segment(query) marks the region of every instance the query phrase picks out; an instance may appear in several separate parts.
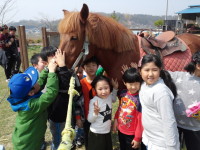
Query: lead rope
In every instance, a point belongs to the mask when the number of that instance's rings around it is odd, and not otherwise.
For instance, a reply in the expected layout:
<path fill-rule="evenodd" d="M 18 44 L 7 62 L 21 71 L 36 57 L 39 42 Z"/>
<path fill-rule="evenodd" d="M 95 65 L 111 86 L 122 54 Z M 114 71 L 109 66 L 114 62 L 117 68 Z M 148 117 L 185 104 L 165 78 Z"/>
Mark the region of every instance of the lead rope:
<path fill-rule="evenodd" d="M 75 80 L 77 80 L 74 76 L 75 76 L 76 76 L 76 73 L 73 74 L 75 75 L 70 78 L 70 86 L 68 91 L 69 97 L 68 109 L 67 114 L 66 122 L 64 130 L 62 132 L 62 140 L 58 148 L 58 150 L 70 150 L 72 147 L 72 143 L 75 137 L 75 132 L 71 125 L 72 111 L 72 105 L 73 97 L 76 95 L 80 96 L 79 95 L 79 93 L 74 89 L 75 87 Z M 83 58 L 83 60 L 82 62 L 85 60 L 87 54 L 88 56 L 89 52 L 89 44 L 88 39 L 86 36 L 85 41 L 83 47 L 83 51 L 81 52 L 76 60 L 73 65 L 71 69 L 72 70 L 74 71 L 76 66 L 77 66 L 82 58 Z M 79 67 L 80 67 L 82 63 L 81 63 L 78 67 Z M 77 70 L 78 72 L 79 68 Z"/>
<path fill-rule="evenodd" d="M 71 125 L 72 109 L 72 102 L 73 98 L 75 95 L 79 95 L 79 93 L 74 89 L 75 85 L 75 78 L 72 76 L 70 80 L 70 85 L 68 93 L 69 95 L 69 99 L 67 115 L 65 127 L 63 131 L 62 132 L 62 141 L 59 146 L 58 149 L 59 150 L 70 150 L 72 146 L 72 142 L 73 142 L 75 136 L 75 132 Z"/>

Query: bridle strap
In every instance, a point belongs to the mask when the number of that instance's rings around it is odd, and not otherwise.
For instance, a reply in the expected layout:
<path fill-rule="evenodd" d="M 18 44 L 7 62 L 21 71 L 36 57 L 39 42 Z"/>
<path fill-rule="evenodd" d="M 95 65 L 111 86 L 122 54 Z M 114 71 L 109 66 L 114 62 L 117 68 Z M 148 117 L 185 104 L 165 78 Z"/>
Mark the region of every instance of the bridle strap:
<path fill-rule="evenodd" d="M 89 53 L 89 43 L 88 38 L 86 35 L 85 40 L 83 46 L 82 52 L 80 53 L 73 65 L 71 69 L 74 70 L 76 69 L 74 68 L 76 68 L 78 64 L 79 64 L 79 65 L 78 68 L 79 66 L 80 67 L 82 63 L 81 63 L 81 64 L 78 63 L 80 62 L 80 60 L 83 58 L 82 62 L 84 61 L 86 57 Z"/>

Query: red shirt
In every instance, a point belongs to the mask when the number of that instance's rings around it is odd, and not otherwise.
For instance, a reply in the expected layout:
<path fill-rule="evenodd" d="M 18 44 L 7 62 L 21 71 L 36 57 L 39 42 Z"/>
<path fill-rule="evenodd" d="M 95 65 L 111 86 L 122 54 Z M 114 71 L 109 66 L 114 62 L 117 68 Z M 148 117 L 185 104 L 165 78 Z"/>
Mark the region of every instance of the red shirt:
<path fill-rule="evenodd" d="M 118 109 L 115 115 L 115 119 L 117 119 L 118 123 L 118 130 L 122 133 L 128 135 L 135 135 L 134 140 L 138 142 L 140 142 L 142 138 L 142 134 L 143 130 L 141 118 L 141 106 L 138 93 L 134 94 L 130 94 L 127 90 L 123 90 L 120 94 L 120 101 Z"/>
<path fill-rule="evenodd" d="M 80 79 L 82 80 L 80 81 L 82 86 L 82 90 L 84 99 L 84 113 L 86 120 L 88 115 L 89 109 L 90 96 L 90 92 L 92 90 L 92 97 L 93 96 L 97 95 L 96 94 L 94 90 L 93 91 L 92 88 L 92 87 L 90 83 L 85 79 L 87 78 L 82 78 L 84 79 Z"/>

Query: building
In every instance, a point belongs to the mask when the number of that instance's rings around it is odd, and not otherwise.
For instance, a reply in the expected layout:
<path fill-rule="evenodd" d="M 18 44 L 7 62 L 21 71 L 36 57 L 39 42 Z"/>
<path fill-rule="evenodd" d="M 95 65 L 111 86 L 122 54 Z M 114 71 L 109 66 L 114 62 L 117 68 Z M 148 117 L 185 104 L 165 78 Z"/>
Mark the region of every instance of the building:
<path fill-rule="evenodd" d="M 176 31 L 180 33 L 186 32 L 195 33 L 200 33 L 200 5 L 192 5 L 187 8 L 181 11 L 177 12 L 178 16 L 178 19 L 176 23 Z"/>

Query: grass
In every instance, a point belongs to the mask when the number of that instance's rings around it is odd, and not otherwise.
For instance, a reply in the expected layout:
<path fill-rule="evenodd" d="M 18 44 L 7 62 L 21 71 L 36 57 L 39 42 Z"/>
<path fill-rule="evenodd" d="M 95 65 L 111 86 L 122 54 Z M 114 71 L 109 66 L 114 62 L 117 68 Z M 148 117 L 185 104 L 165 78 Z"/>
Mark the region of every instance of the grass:
<path fill-rule="evenodd" d="M 5 146 L 6 150 L 11 150 L 13 149 L 11 140 L 12 134 L 14 128 L 16 115 L 18 113 L 13 112 L 10 107 L 8 101 L 5 99 L 8 97 L 9 93 L 6 80 L 3 69 L 4 68 L 0 67 L 0 108 L 0 146 L 1 144 Z M 29 46 L 28 49 L 29 61 L 30 59 L 30 58 L 34 53 L 38 53 L 41 49 L 41 46 Z M 47 150 L 50 150 L 51 136 L 49 129 L 48 127 L 45 137 L 45 141 L 47 142 Z M 112 133 L 113 144 L 113 148 L 118 150 L 119 144 L 116 133 Z M 117 102 L 113 104 L 113 113 L 114 115 L 118 106 L 118 102 Z M 77 149 L 79 150 L 84 150 L 83 146 L 82 148 Z M 182 149 L 185 150 L 187 149 Z"/>

